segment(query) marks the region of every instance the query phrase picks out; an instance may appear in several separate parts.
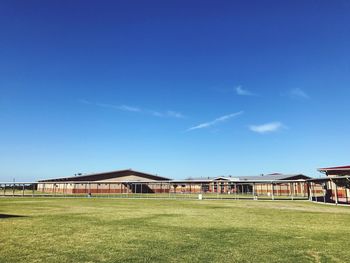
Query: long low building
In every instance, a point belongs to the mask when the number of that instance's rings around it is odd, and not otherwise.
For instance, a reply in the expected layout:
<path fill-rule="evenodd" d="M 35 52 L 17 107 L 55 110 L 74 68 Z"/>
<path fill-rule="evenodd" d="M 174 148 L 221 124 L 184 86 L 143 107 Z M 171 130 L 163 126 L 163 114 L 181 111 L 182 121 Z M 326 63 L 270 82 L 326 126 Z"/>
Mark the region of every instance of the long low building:
<path fill-rule="evenodd" d="M 135 171 L 131 169 L 121 170 L 106 172 L 81 175 L 71 177 L 53 178 L 54 179 L 39 180 L 38 183 L 37 190 L 41 192 L 52 193 L 69 193 L 73 194 L 88 193 L 126 193 L 130 192 L 149 193 L 157 193 L 166 191 L 161 187 L 163 186 L 160 182 L 166 182 L 170 180 L 169 178 L 142 172 Z"/>
<path fill-rule="evenodd" d="M 113 194 L 136 193 L 206 193 L 229 194 L 249 194 L 273 196 L 293 195 L 296 196 L 308 196 L 308 192 L 307 181 L 310 177 L 300 174 L 287 175 L 278 173 L 258 176 L 245 176 L 241 177 L 227 176 L 223 176 L 208 178 L 198 178 L 183 180 L 172 180 L 168 178 L 129 169 L 108 172 L 88 174 L 69 177 L 56 178 L 43 180 L 38 181 L 37 191 L 46 193 L 85 194 Z M 316 191 L 323 191 L 319 187 Z"/>
<path fill-rule="evenodd" d="M 213 183 L 221 182 L 225 183 L 216 191 L 225 192 L 231 190 L 226 188 L 230 186 L 238 185 L 237 189 L 232 189 L 238 192 L 253 192 L 260 195 L 292 195 L 290 194 L 299 195 L 307 195 L 307 184 L 306 180 L 311 178 L 307 176 L 302 174 L 288 174 L 275 173 L 271 174 L 256 176 L 240 176 L 238 177 L 228 176 L 217 177 L 212 179 Z"/>

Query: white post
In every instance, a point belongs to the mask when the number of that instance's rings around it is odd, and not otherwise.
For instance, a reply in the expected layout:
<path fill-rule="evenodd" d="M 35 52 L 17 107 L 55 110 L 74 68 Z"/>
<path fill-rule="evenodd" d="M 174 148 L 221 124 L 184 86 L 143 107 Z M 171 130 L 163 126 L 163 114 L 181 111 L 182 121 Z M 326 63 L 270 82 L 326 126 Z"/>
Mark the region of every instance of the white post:
<path fill-rule="evenodd" d="M 337 206 L 338 202 L 338 188 L 336 183 L 334 183 L 335 185 L 335 203 Z M 333 183 L 333 180 L 332 181 Z"/>

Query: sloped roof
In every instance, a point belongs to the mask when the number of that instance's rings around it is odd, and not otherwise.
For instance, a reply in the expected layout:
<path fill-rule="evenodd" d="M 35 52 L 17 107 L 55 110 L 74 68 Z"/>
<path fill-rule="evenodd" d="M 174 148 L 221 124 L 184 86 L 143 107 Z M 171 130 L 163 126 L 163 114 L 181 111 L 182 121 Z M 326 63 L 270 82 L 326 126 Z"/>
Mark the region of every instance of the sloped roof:
<path fill-rule="evenodd" d="M 311 177 L 301 174 L 289 174 L 274 173 L 270 174 L 255 176 L 228 176 L 208 177 L 190 179 L 198 181 L 202 180 L 217 180 L 238 181 L 263 181 L 284 180 L 291 180 L 306 179 L 310 179 Z"/>
<path fill-rule="evenodd" d="M 56 178 L 50 179 L 40 180 L 37 182 L 57 182 L 78 181 L 94 181 L 105 180 L 113 178 L 127 176 L 131 175 L 135 175 L 149 179 L 162 181 L 160 180 L 170 180 L 169 178 L 163 177 L 160 176 L 147 173 L 135 171 L 131 169 L 128 169 L 124 170 L 119 170 L 106 172 L 87 174 L 77 176 L 67 177 Z"/>
<path fill-rule="evenodd" d="M 331 175 L 350 175 L 350 166 L 348 165 L 346 166 L 339 166 L 335 167 L 321 168 L 318 169 L 319 172 L 323 172 L 328 174 Z"/>
<path fill-rule="evenodd" d="M 308 179 L 312 178 L 302 174 L 286 174 L 274 173 L 272 174 L 263 175 L 257 176 L 243 176 L 238 178 L 241 180 L 279 180 L 293 180 L 304 179 Z"/>

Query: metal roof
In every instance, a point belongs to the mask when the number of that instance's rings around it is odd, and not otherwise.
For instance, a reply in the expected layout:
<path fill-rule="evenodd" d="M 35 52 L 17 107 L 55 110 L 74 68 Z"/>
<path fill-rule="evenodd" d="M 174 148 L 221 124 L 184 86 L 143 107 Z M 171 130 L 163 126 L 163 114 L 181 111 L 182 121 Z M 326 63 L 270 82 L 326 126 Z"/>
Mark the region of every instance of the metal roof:
<path fill-rule="evenodd" d="M 264 181 L 285 180 L 295 180 L 302 179 L 307 180 L 305 179 L 310 179 L 311 177 L 301 174 L 288 174 L 272 173 L 274 174 L 270 174 L 255 176 L 224 176 L 212 177 L 192 178 L 187 180 L 190 181 L 209 181 L 218 180 L 237 181 Z"/>
<path fill-rule="evenodd" d="M 337 167 L 319 168 L 318 171 L 324 173 L 326 173 L 328 175 L 350 175 L 350 166 L 337 166 Z"/>
<path fill-rule="evenodd" d="M 311 177 L 301 174 L 287 174 L 273 173 L 275 174 L 271 174 L 256 176 L 244 176 L 238 178 L 241 180 L 285 180 L 310 179 Z"/>
<path fill-rule="evenodd" d="M 318 171 L 324 171 L 339 170 L 350 170 L 350 165 L 346 165 L 348 166 L 341 166 L 333 167 L 323 168 L 319 168 Z"/>
<path fill-rule="evenodd" d="M 49 179 L 41 180 L 37 181 L 39 182 L 47 182 L 68 181 L 96 181 L 109 179 L 113 178 L 126 176 L 131 175 L 135 175 L 155 180 L 171 180 L 171 179 L 164 177 L 147 173 L 135 171 L 131 169 L 126 169 L 124 170 L 119 170 L 106 172 L 87 174 L 77 176 L 65 177 Z"/>

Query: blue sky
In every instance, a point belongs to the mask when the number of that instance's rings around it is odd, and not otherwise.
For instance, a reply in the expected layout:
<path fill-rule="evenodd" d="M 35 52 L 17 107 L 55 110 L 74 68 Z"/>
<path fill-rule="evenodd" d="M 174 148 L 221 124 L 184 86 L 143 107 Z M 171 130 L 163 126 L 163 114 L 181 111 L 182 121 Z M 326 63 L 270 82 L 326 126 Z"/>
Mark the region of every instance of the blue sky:
<path fill-rule="evenodd" d="M 27 181 L 59 176 L 69 176 L 78 172 L 86 173 L 131 168 L 173 178 L 226 175 L 254 175 L 271 172 L 296 173 L 318 176 L 317 167 L 349 164 L 350 97 L 350 2 L 340 1 L 0 1 L 0 181 Z"/>

